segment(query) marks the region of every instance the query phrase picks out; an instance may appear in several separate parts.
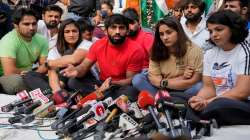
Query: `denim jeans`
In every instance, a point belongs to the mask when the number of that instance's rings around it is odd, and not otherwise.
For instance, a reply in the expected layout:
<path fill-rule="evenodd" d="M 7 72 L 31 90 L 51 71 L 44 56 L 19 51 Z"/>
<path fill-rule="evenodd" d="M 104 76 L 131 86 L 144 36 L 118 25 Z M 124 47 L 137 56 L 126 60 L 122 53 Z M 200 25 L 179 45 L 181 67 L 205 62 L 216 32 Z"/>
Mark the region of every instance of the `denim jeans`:
<path fill-rule="evenodd" d="M 140 91 L 143 90 L 145 90 L 149 92 L 153 95 L 155 95 L 158 90 L 158 88 L 152 85 L 149 80 L 148 77 L 148 72 L 146 71 L 144 71 L 139 74 L 135 75 L 133 79 L 132 78 L 132 83 L 135 88 Z M 189 94 L 193 96 L 197 94 L 201 88 L 202 86 L 202 82 L 197 82 L 199 83 L 194 84 L 192 87 L 187 89 L 183 91 L 184 93 Z"/>

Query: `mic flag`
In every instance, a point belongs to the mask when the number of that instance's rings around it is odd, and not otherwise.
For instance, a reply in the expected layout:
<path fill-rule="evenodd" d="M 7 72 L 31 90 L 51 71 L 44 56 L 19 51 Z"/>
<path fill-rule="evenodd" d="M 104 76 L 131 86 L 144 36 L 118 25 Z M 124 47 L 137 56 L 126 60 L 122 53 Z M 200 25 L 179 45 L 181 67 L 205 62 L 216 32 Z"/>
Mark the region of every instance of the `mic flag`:
<path fill-rule="evenodd" d="M 146 109 L 148 106 L 154 106 L 154 99 L 152 95 L 147 91 L 141 91 L 138 97 L 138 101 L 137 101 L 140 108 Z"/>

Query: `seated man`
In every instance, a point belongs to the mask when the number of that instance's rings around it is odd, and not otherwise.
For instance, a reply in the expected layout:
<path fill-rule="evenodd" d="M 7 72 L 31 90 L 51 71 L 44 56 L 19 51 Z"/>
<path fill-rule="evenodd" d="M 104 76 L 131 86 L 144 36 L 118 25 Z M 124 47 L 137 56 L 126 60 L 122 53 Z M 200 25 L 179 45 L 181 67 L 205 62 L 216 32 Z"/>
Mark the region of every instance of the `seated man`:
<path fill-rule="evenodd" d="M 135 101 L 137 98 L 138 91 L 131 86 L 131 80 L 134 75 L 142 70 L 143 62 L 144 58 L 144 54 L 143 50 L 137 43 L 126 37 L 128 30 L 128 23 L 127 19 L 123 16 L 119 14 L 115 14 L 108 17 L 105 21 L 105 27 L 107 31 L 108 36 L 98 41 L 91 47 L 87 56 L 80 65 L 74 67 L 72 64 L 62 71 L 63 75 L 68 77 L 72 77 L 75 79 L 71 79 L 71 83 L 69 86 L 77 90 L 84 87 L 86 83 L 82 83 L 80 77 L 82 77 L 90 70 L 91 66 L 97 62 L 99 66 L 100 72 L 99 77 L 101 81 L 105 81 L 107 78 L 111 77 L 111 84 L 115 84 L 121 87 L 112 94 L 105 96 L 112 96 L 114 99 L 122 94 L 126 94 L 131 101 Z"/>
<path fill-rule="evenodd" d="M 0 42 L 1 45 L 0 50 L 0 57 L 1 61 L 0 70 L 0 83 L 3 88 L 4 92 L 8 94 L 14 94 L 19 91 L 25 88 L 22 79 L 22 75 L 27 71 L 32 70 L 33 63 L 39 62 L 39 66 L 36 71 L 40 73 L 44 73 L 48 70 L 41 64 L 44 64 L 46 60 L 48 53 L 48 43 L 45 38 L 38 34 L 36 34 L 37 26 L 37 18 L 34 11 L 29 9 L 21 8 L 14 12 L 13 17 L 13 21 L 15 29 L 10 32 L 4 36 Z"/>

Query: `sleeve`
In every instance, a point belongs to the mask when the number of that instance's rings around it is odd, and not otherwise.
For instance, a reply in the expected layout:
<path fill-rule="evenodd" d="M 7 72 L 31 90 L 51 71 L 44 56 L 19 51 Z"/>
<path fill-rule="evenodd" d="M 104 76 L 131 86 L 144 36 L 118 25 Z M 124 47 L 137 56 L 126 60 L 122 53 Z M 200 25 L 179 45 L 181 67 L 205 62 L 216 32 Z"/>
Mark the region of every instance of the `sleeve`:
<path fill-rule="evenodd" d="M 241 56 L 237 57 L 240 59 L 236 59 L 236 63 L 235 61 L 236 67 L 236 74 L 239 75 L 250 75 L 250 47 L 248 43 L 248 46 L 242 46 L 242 48 L 239 54 Z"/>
<path fill-rule="evenodd" d="M 47 60 L 54 60 L 60 58 L 61 56 L 57 50 L 57 49 L 58 48 L 54 47 L 49 51 Z"/>
<path fill-rule="evenodd" d="M 95 62 L 97 61 L 97 46 L 98 48 L 97 44 L 93 44 L 89 51 L 87 55 L 87 58 L 92 61 Z"/>
<path fill-rule="evenodd" d="M 195 46 L 196 47 L 193 47 L 189 53 L 188 58 L 188 65 L 194 66 L 196 72 L 201 73 L 202 73 L 203 69 L 203 53 L 201 49 L 199 47 Z"/>
<path fill-rule="evenodd" d="M 89 41 L 85 40 L 84 41 L 83 40 L 81 44 L 78 44 L 80 45 L 76 48 L 78 49 L 87 50 L 88 51 L 92 45 L 93 43 Z"/>
<path fill-rule="evenodd" d="M 14 59 L 16 58 L 16 54 L 18 49 L 16 48 L 18 48 L 17 45 L 17 41 L 10 38 L 10 36 L 5 36 L 0 42 L 1 45 L 0 50 L 0 57 L 5 57 L 14 58 Z"/>
<path fill-rule="evenodd" d="M 49 46 L 48 41 L 44 38 L 42 38 L 41 41 L 42 46 L 40 47 L 42 48 L 41 51 L 40 57 L 47 57 L 48 56 Z"/>
<path fill-rule="evenodd" d="M 144 53 L 143 49 L 141 47 L 137 47 L 139 48 L 134 52 L 130 58 L 127 70 L 130 71 L 134 72 L 138 72 L 142 70 L 144 59 L 145 56 Z"/>
<path fill-rule="evenodd" d="M 150 59 L 149 64 L 149 70 L 148 71 L 150 75 L 158 75 L 156 76 L 161 75 L 161 71 L 160 64 L 159 62 L 156 62 Z"/>
<path fill-rule="evenodd" d="M 212 66 L 211 67 L 212 63 L 211 58 L 213 56 L 210 54 L 213 54 L 211 50 L 209 50 L 204 54 L 203 65 L 203 76 L 211 76 Z"/>

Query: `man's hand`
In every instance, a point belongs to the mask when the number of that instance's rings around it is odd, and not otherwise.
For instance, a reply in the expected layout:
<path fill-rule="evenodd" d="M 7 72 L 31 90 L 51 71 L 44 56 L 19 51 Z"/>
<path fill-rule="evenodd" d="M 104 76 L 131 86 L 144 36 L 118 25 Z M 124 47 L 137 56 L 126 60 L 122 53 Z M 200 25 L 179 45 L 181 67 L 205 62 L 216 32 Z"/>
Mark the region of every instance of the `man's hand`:
<path fill-rule="evenodd" d="M 201 97 L 197 96 L 194 96 L 190 99 L 189 99 L 188 103 L 191 107 L 192 108 L 197 111 L 201 111 L 202 110 L 207 106 L 208 102 L 207 100 Z"/>
<path fill-rule="evenodd" d="M 79 73 L 76 68 L 76 67 L 71 64 L 69 64 L 67 68 L 63 69 L 60 73 L 64 75 L 62 76 L 73 78 L 77 77 L 78 73 Z"/>
<path fill-rule="evenodd" d="M 109 78 L 106 79 L 98 89 L 102 92 L 103 92 L 110 88 L 111 80 L 112 80 L 110 76 Z"/>
<path fill-rule="evenodd" d="M 183 76 L 184 79 L 188 79 L 192 78 L 193 75 L 195 71 L 194 72 L 194 67 L 189 65 L 187 66 L 186 66 Z"/>

